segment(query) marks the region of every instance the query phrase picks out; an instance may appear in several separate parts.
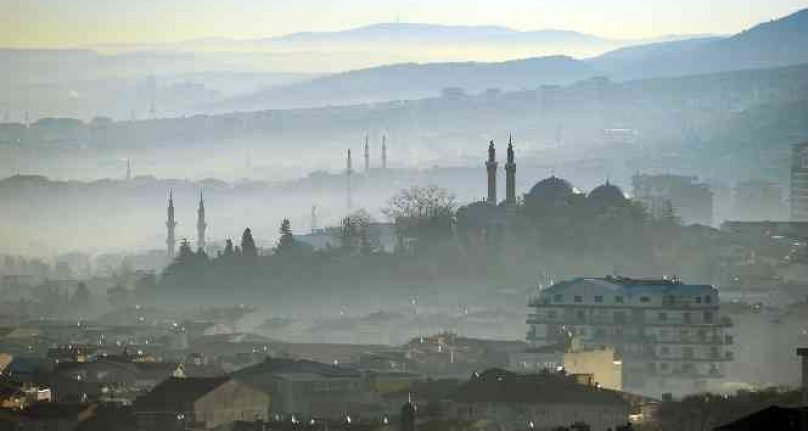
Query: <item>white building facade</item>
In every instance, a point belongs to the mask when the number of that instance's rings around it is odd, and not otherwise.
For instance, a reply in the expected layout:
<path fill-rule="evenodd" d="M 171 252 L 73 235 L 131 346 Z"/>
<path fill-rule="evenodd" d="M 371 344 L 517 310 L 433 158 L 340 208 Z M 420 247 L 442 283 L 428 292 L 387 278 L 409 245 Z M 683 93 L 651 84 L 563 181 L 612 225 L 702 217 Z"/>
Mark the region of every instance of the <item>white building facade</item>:
<path fill-rule="evenodd" d="M 734 358 L 729 348 L 733 341 L 727 330 L 732 322 L 719 316 L 719 299 L 717 289 L 710 285 L 690 285 L 677 280 L 645 280 L 616 277 L 582 278 L 561 282 L 540 291 L 539 295 L 530 301 L 531 312 L 527 321 L 529 328 L 527 339 L 534 347 L 551 346 L 571 337 L 577 338 L 585 348 L 613 346 L 623 361 L 623 385 L 626 390 L 653 396 L 669 393 L 677 395 L 707 390 L 711 382 L 723 377 L 724 364 Z"/>

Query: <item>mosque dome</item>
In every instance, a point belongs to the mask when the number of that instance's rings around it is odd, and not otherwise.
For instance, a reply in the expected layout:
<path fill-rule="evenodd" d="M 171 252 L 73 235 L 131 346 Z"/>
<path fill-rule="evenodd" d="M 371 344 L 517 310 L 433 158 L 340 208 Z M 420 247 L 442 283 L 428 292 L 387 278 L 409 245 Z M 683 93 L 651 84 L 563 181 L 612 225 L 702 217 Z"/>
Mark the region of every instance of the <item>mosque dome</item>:
<path fill-rule="evenodd" d="M 606 204 L 624 202 L 626 198 L 621 189 L 607 181 L 606 183 L 596 187 L 589 193 L 588 198 L 590 201 L 601 204 Z"/>
<path fill-rule="evenodd" d="M 526 199 L 536 202 L 559 202 L 575 194 L 575 192 L 571 184 L 567 181 L 556 176 L 552 176 L 535 184 L 530 190 L 526 196 Z"/>

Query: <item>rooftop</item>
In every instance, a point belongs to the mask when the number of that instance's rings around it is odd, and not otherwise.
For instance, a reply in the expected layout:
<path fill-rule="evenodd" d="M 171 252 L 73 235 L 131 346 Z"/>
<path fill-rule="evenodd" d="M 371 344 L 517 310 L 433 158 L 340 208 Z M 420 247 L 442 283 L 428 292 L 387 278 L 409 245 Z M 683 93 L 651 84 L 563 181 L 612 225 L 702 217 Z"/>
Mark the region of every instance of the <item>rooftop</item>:
<path fill-rule="evenodd" d="M 499 369 L 490 369 L 480 374 L 474 376 L 455 391 L 450 398 L 456 401 L 466 403 L 486 402 L 505 403 L 535 403 L 558 404 L 566 403 L 616 405 L 625 403 L 623 395 L 619 392 L 582 385 L 567 376 L 554 374 L 519 374 Z"/>

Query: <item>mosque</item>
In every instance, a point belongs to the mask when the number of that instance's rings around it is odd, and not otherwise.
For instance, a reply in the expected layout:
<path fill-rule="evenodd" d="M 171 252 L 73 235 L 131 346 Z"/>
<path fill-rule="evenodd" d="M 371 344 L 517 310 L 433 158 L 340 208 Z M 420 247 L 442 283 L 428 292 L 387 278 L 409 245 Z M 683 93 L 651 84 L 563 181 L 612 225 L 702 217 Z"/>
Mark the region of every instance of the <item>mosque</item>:
<path fill-rule="evenodd" d="M 458 223 L 472 231 L 484 232 L 504 226 L 511 215 L 515 213 L 520 204 L 516 195 L 515 184 L 516 167 L 513 140 L 511 135 L 507 149 L 507 159 L 504 167 L 506 172 L 505 199 L 499 202 L 497 198 L 497 174 L 498 164 L 495 145 L 493 140 L 489 142 L 488 157 L 485 163 L 487 174 L 487 199 L 471 203 L 458 209 Z M 551 214 L 577 204 L 583 204 L 593 209 L 598 210 L 627 203 L 628 199 L 619 187 L 608 182 L 596 187 L 588 195 L 577 191 L 569 181 L 553 175 L 536 183 L 522 196 L 521 205 L 527 215 Z"/>

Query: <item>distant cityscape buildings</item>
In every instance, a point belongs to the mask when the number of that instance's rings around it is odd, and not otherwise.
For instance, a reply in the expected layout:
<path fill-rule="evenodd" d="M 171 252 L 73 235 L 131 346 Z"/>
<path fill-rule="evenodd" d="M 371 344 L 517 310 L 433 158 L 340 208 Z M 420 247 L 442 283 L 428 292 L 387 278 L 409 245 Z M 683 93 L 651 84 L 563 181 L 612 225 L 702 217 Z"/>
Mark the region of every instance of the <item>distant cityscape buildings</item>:
<path fill-rule="evenodd" d="M 713 193 L 707 184 L 699 183 L 697 177 L 665 174 L 659 175 L 637 174 L 633 177 L 633 198 L 643 203 L 653 218 L 662 218 L 668 216 L 676 216 L 685 224 L 699 224 L 707 226 L 711 226 L 713 222 Z"/>
<path fill-rule="evenodd" d="M 792 148 L 791 165 L 790 203 L 791 207 L 791 221 L 808 221 L 808 142 L 796 145 Z"/>
<path fill-rule="evenodd" d="M 735 186 L 733 199 L 734 201 L 734 218 L 738 220 L 745 221 L 784 220 L 786 216 L 783 212 L 782 194 L 779 185 L 773 182 L 758 180 L 743 181 Z"/>

